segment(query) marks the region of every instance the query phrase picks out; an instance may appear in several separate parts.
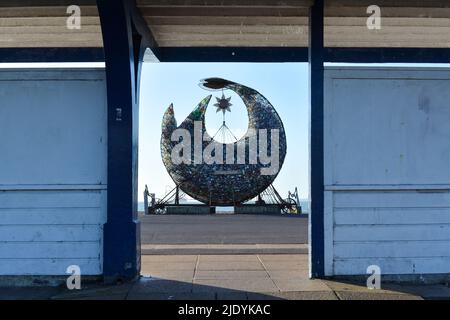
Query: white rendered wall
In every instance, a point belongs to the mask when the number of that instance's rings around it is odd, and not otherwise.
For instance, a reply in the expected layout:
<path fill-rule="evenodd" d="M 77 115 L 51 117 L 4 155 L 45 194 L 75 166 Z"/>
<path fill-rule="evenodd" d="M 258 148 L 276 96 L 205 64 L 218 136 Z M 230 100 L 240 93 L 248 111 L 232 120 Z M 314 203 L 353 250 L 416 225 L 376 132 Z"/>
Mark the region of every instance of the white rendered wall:
<path fill-rule="evenodd" d="M 102 274 L 103 225 L 106 221 L 107 154 L 107 115 L 105 73 L 103 69 L 6 69 L 0 70 L 0 275 L 63 275 L 69 265 L 79 265 L 83 275 Z"/>
<path fill-rule="evenodd" d="M 450 69 L 378 68 L 332 68 L 326 68 L 325 79 L 325 259 L 326 275 L 364 275 L 369 265 L 379 265 L 383 274 L 425 274 L 450 273 Z"/>

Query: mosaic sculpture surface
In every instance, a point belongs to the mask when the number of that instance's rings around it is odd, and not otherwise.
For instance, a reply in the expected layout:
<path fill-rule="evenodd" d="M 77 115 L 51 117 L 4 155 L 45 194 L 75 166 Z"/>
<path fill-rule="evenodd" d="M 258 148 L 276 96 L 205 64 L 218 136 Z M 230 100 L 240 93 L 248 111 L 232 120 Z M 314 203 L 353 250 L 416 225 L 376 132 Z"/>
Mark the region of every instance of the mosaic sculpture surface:
<path fill-rule="evenodd" d="M 205 113 L 212 96 L 205 97 L 183 122 L 178 127 L 175 118 L 173 105 L 170 105 L 164 114 L 162 123 L 161 152 L 163 162 L 169 174 L 175 183 L 180 189 L 193 198 L 205 204 L 229 206 L 239 204 L 254 198 L 268 187 L 275 179 L 284 161 L 287 149 L 285 132 L 282 121 L 275 109 L 267 99 L 256 90 L 234 82 L 217 78 L 204 79 L 201 85 L 207 90 L 232 90 L 242 99 L 248 114 L 248 128 L 246 134 L 241 138 L 233 143 L 224 144 L 213 139 L 207 132 L 205 126 Z M 186 152 L 189 154 L 183 163 L 173 163 L 173 152 L 180 149 L 180 143 L 184 143 L 182 153 Z M 222 98 L 217 98 L 217 111 L 230 111 L 231 101 L 222 94 Z M 278 165 L 273 172 L 267 169 L 274 164 L 268 162 L 264 152 L 269 155 L 277 154 Z M 189 133 L 189 140 L 185 141 L 176 134 L 181 128 Z M 211 155 L 213 159 L 222 158 L 224 163 L 205 161 L 206 155 Z M 267 144 L 267 150 L 262 150 L 260 142 L 265 140 Z M 267 137 L 258 134 L 267 129 Z M 261 174 L 265 167 L 271 174 Z"/>

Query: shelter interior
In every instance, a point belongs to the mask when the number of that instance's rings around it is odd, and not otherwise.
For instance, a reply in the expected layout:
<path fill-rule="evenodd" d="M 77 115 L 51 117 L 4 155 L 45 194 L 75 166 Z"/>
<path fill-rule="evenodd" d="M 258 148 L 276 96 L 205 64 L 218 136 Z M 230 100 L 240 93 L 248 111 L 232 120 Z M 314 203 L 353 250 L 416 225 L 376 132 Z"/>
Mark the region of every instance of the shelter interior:
<path fill-rule="evenodd" d="M 136 0 L 137 7 L 160 47 L 308 47 L 309 8 L 313 0 L 233 0 L 229 1 L 215 0 Z M 381 10 L 382 26 L 381 30 L 369 30 L 366 26 L 367 17 L 372 14 L 366 10 L 374 1 L 362 0 L 326 0 L 325 5 L 325 31 L 324 35 L 325 47 L 361 47 L 446 48 L 450 47 L 450 5 L 449 1 L 435 0 L 424 1 L 410 0 L 393 1 L 385 0 L 376 1 Z M 66 29 L 67 8 L 74 1 L 60 0 L 31 1 L 21 0 L 10 0 L 0 2 L 0 48 L 67 47 L 103 47 L 99 14 L 94 0 L 80 0 L 82 29 Z"/>

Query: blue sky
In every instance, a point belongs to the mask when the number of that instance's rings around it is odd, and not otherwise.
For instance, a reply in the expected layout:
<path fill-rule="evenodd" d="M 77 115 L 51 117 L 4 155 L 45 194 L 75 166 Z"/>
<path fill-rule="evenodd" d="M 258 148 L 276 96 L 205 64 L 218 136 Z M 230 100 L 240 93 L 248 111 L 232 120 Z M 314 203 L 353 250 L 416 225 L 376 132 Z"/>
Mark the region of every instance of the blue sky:
<path fill-rule="evenodd" d="M 141 196 L 146 183 L 151 191 L 159 198 L 174 185 L 162 162 L 159 147 L 162 115 L 170 103 L 174 103 L 175 116 L 179 125 L 203 98 L 210 94 L 220 97 L 222 93 L 206 91 L 198 86 L 199 80 L 210 77 L 220 77 L 240 83 L 256 89 L 268 99 L 276 109 L 283 121 L 287 135 L 288 150 L 285 162 L 274 184 L 283 197 L 287 197 L 287 193 L 297 187 L 302 198 L 307 198 L 309 193 L 308 162 L 308 119 L 309 115 L 308 80 L 308 65 L 303 63 L 265 64 L 230 63 L 144 63 L 141 84 L 139 160 L 139 192 Z M 226 115 L 227 124 L 238 139 L 247 129 L 247 112 L 241 100 L 233 92 L 226 90 L 224 95 L 231 96 L 232 112 Z M 222 122 L 222 114 L 216 112 L 214 107 L 215 99 L 212 99 L 206 115 L 206 126 L 209 134 L 213 136 Z"/>

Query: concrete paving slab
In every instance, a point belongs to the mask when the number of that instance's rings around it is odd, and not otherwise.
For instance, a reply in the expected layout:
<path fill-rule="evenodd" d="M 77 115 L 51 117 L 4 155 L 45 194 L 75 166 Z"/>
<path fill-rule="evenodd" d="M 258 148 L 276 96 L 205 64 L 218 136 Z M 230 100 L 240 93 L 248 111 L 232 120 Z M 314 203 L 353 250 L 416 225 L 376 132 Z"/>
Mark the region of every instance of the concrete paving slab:
<path fill-rule="evenodd" d="M 121 300 L 125 299 L 129 291 L 133 285 L 132 283 L 125 283 L 127 284 L 107 286 L 101 285 L 95 285 L 80 289 L 81 290 L 71 290 L 65 289 L 57 294 L 51 297 L 52 300 L 82 300 L 86 299 L 103 300 L 113 299 L 114 300 Z"/>
<path fill-rule="evenodd" d="M 96 295 L 79 298 L 68 298 L 63 300 L 105 300 L 103 301 L 114 300 L 118 301 L 121 300 L 125 300 L 126 298 L 126 294 L 125 296 L 122 294 L 113 294 L 109 295 Z"/>
<path fill-rule="evenodd" d="M 450 300 L 450 288 L 445 285 L 404 285 L 392 284 L 388 284 L 383 287 L 391 289 L 390 290 L 394 291 L 401 292 L 420 296 L 427 300 Z"/>
<path fill-rule="evenodd" d="M 301 270 L 267 270 L 268 273 L 271 278 L 287 279 L 298 280 L 309 280 L 309 274 L 308 270 L 303 270 L 299 269 Z"/>
<path fill-rule="evenodd" d="M 199 270 L 209 270 L 222 271 L 227 270 L 231 271 L 240 270 L 242 271 L 247 270 L 265 270 L 262 264 L 258 261 L 214 261 L 202 262 L 201 258 L 196 269 Z"/>
<path fill-rule="evenodd" d="M 180 293 L 146 293 L 132 292 L 128 295 L 127 300 L 216 300 L 216 294 L 212 292 Z"/>
<path fill-rule="evenodd" d="M 230 271 L 226 270 L 217 272 L 218 271 L 204 270 L 197 270 L 195 274 L 195 279 L 199 280 L 206 279 L 204 280 L 211 279 L 253 279 L 270 278 L 266 271 L 260 270 L 249 270 L 251 271 L 245 270 L 244 271 L 238 270 Z"/>
<path fill-rule="evenodd" d="M 327 285 L 320 280 L 299 279 L 271 278 L 274 282 L 276 286 L 280 289 L 281 292 L 298 291 L 324 291 L 324 292 L 328 291 L 332 291 Z"/>
<path fill-rule="evenodd" d="M 268 270 L 274 270 L 272 271 L 281 270 L 291 270 L 298 271 L 302 270 L 304 271 L 309 269 L 309 267 L 307 263 L 300 262 L 296 261 L 277 261 L 279 262 L 271 261 L 272 262 L 263 261 L 264 267 Z"/>
<path fill-rule="evenodd" d="M 219 300 L 248 300 L 248 293 L 244 292 L 233 292 L 220 292 L 216 293 L 216 299 Z"/>
<path fill-rule="evenodd" d="M 344 291 L 335 291 L 336 294 L 340 300 L 423 300 L 420 296 L 416 296 L 407 294 L 379 293 L 376 293 L 374 289 L 374 292 L 366 292 Z"/>
<path fill-rule="evenodd" d="M 349 282 L 340 281 L 322 280 L 325 284 L 333 290 L 343 292 L 345 291 L 361 293 L 376 294 L 402 294 L 407 292 L 397 289 L 396 287 L 390 286 L 388 284 L 384 285 L 382 284 L 382 289 L 368 289 L 365 283 Z"/>
<path fill-rule="evenodd" d="M 199 255 L 199 262 L 230 262 L 259 262 L 258 256 L 256 255 L 244 255 L 238 254 L 240 255 Z"/>
<path fill-rule="evenodd" d="M 291 262 L 295 261 L 300 263 L 301 262 L 308 263 L 308 255 L 306 254 L 258 254 L 259 258 L 264 262 L 277 262 L 286 261 Z"/>
<path fill-rule="evenodd" d="M 187 271 L 194 270 L 196 266 L 196 262 L 143 262 L 142 261 L 141 266 L 142 273 L 150 273 L 156 271 Z"/>
<path fill-rule="evenodd" d="M 156 278 L 164 280 L 176 280 L 184 282 L 192 282 L 192 281 L 194 277 L 194 271 L 193 269 L 191 270 L 181 270 L 177 271 L 177 270 L 173 271 L 161 270 L 153 270 L 148 273 L 141 273 L 142 276 L 146 278 Z"/>
<path fill-rule="evenodd" d="M 57 287 L 0 287 L 0 300 L 44 300 L 49 299 L 53 296 L 61 292 L 62 289 Z"/>
<path fill-rule="evenodd" d="M 194 263 L 197 261 L 198 257 L 197 255 L 145 255 L 141 256 L 141 258 L 142 263 L 162 262 L 160 263 L 167 262 L 165 263 L 172 262 L 183 262 L 190 263 L 188 262 Z"/>
<path fill-rule="evenodd" d="M 337 296 L 331 291 L 303 291 L 301 292 L 286 292 L 264 293 L 248 293 L 248 300 L 338 300 Z"/>
<path fill-rule="evenodd" d="M 268 278 L 263 279 L 218 279 L 200 280 L 194 279 L 194 286 L 193 288 L 194 292 L 200 292 L 209 291 L 222 292 L 232 290 L 236 290 L 248 292 L 278 292 L 278 288 L 274 284 L 272 280 Z"/>
<path fill-rule="evenodd" d="M 157 293 L 188 293 L 192 292 L 192 283 L 173 280 L 165 280 L 150 278 L 142 278 L 134 284 L 129 292 L 129 296 L 133 296 L 150 294 Z"/>

